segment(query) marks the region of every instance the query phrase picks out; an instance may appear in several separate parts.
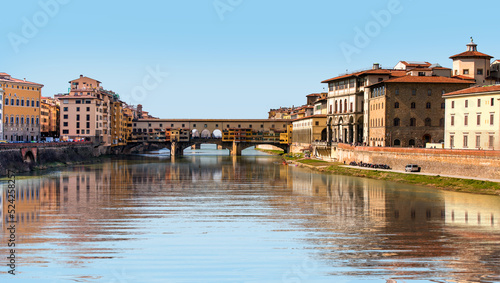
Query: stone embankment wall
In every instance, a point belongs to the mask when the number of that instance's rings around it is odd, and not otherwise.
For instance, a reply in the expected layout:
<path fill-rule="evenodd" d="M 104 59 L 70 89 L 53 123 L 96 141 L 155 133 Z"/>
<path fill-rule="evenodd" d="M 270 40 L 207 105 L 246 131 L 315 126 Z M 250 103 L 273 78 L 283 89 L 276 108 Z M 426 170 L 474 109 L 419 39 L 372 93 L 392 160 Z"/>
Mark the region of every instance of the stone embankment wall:
<path fill-rule="evenodd" d="M 30 147 L 30 145 L 11 145 L 0 147 L 0 176 L 5 176 L 9 170 L 16 172 L 28 172 L 38 168 L 41 169 L 58 164 L 71 164 L 89 161 L 89 160 L 102 154 L 101 149 L 95 147 L 91 144 L 81 144 L 77 145 L 59 144 L 42 146 L 36 147 L 36 162 L 29 163 L 24 161 L 23 157 L 22 150 Z"/>
<path fill-rule="evenodd" d="M 338 161 L 348 163 L 352 161 L 376 164 L 386 164 L 396 170 L 403 170 L 407 164 L 417 164 L 422 168 L 422 172 L 436 174 L 473 177 L 493 179 L 500 179 L 500 151 L 468 150 L 425 149 L 406 148 L 366 147 L 355 147 L 338 143 L 338 146 L 332 148 L 332 157 Z"/>

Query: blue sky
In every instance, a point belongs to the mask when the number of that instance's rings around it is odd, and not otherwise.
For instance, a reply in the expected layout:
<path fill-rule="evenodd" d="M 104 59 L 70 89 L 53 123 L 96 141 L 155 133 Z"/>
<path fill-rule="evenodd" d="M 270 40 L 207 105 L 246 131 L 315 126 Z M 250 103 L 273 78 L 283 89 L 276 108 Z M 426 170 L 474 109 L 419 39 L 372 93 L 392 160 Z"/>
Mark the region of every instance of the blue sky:
<path fill-rule="evenodd" d="M 266 118 L 269 108 L 305 104 L 305 95 L 314 92 L 321 92 L 325 86 L 321 81 L 345 72 L 369 67 L 376 62 L 389 69 L 401 60 L 432 62 L 451 67 L 449 56 L 465 51 L 470 35 L 474 37 L 480 51 L 496 57 L 500 55 L 500 38 L 496 35 L 497 17 L 491 12 L 499 9 L 500 3 L 496 1 L 478 1 L 474 2 L 421 0 L 347 1 L 316 0 L 304 1 L 224 0 L 101 1 L 88 0 L 3 1 L 0 72 L 6 72 L 17 78 L 25 78 L 45 85 L 42 94 L 48 96 L 67 91 L 70 81 L 82 74 L 102 81 L 104 88 L 118 92 L 124 101 L 134 105 L 140 103 L 153 115 L 165 118 Z M 150 72 L 161 73 L 151 78 Z M 365 36 L 359 36 L 359 29 Z"/>

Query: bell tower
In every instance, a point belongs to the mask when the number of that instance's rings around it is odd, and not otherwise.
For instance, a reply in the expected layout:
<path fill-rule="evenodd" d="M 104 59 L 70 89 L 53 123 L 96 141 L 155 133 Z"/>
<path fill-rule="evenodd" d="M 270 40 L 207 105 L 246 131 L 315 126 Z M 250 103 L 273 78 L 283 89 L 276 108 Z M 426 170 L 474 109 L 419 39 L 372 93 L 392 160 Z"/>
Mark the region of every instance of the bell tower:
<path fill-rule="evenodd" d="M 490 70 L 490 62 L 493 57 L 491 56 L 477 51 L 477 45 L 478 44 L 474 43 L 472 36 L 470 43 L 466 45 L 468 49 L 464 52 L 459 54 L 454 55 L 449 58 L 453 60 L 453 76 L 458 78 L 475 80 L 475 85 L 484 85 L 489 84 Z"/>

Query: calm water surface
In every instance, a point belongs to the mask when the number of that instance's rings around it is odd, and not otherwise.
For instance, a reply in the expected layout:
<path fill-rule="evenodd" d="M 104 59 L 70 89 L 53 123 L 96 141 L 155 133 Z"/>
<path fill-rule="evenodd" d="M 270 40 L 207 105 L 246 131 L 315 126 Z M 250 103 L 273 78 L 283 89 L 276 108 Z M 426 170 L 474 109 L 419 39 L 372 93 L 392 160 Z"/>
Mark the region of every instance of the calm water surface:
<path fill-rule="evenodd" d="M 10 235 L 6 229 L 6 184 L 2 183 L 1 259 L 0 282 L 294 282 L 500 282 L 500 198 L 496 197 L 455 193 L 373 180 L 315 173 L 307 169 L 281 165 L 276 157 L 250 155 L 238 158 L 204 155 L 202 150 L 172 161 L 159 155 L 137 157 L 129 160 L 110 160 L 101 164 L 71 167 L 26 178 L 17 177 L 17 276 L 7 274 L 7 240 Z"/>

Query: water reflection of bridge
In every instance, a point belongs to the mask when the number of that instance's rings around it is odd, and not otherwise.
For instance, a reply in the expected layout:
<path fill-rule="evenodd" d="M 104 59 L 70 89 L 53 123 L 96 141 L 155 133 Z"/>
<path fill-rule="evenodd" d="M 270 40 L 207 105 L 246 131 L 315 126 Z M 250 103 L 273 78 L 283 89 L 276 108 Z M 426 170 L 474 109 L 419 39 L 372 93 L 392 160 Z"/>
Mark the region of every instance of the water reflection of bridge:
<path fill-rule="evenodd" d="M 484 249 L 485 242 L 499 241 L 500 200 L 496 197 L 459 194 L 365 179 L 321 174 L 288 166 L 270 164 L 268 160 L 255 157 L 236 158 L 220 157 L 192 157 L 192 161 L 185 157 L 181 162 L 161 162 L 155 159 L 148 161 L 116 161 L 90 166 L 77 166 L 58 174 L 53 174 L 42 179 L 32 178 L 18 181 L 17 202 L 18 234 L 22 236 L 25 244 L 35 241 L 37 236 L 47 227 L 66 226 L 63 232 L 75 242 L 75 250 L 78 242 L 92 241 L 93 237 L 120 234 L 119 228 L 112 225 L 96 225 L 96 223 L 106 223 L 108 219 L 129 219 L 140 216 L 126 209 L 132 205 L 128 199 L 147 201 L 163 196 L 170 196 L 169 201 L 183 201 L 183 196 L 194 194 L 210 197 L 231 198 L 247 194 L 249 189 L 256 190 L 271 207 L 278 210 L 275 215 L 301 215 L 297 225 L 316 233 L 317 237 L 313 237 L 314 245 L 323 250 L 320 255 L 327 262 L 354 263 L 371 258 L 372 262 L 366 262 L 368 269 L 376 260 L 381 260 L 380 266 L 401 276 L 409 276 L 412 268 L 427 268 L 431 265 L 465 271 L 460 280 L 472 280 L 468 272 L 488 274 L 495 270 L 496 256 L 500 252 L 499 248 Z M 5 224 L 7 207 L 2 205 L 2 242 L 6 241 Z M 93 227 L 92 233 L 67 224 L 72 221 L 83 223 L 77 227 Z M 1 196 L 5 203 L 6 193 L 5 188 Z M 67 214 L 78 218 L 67 219 Z M 451 258 L 445 263 L 442 258 Z"/>

